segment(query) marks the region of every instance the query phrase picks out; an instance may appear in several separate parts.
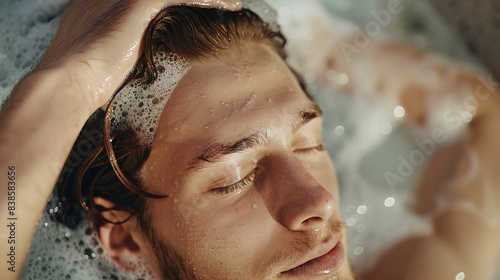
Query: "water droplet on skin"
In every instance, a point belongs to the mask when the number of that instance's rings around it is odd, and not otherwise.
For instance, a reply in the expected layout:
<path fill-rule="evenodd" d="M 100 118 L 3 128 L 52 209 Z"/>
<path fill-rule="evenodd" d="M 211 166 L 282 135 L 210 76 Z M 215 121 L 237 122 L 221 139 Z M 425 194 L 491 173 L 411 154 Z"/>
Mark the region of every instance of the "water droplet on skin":
<path fill-rule="evenodd" d="M 465 273 L 463 272 L 461 272 L 457 274 L 455 278 L 455 280 L 464 280 L 465 278 Z"/>
<path fill-rule="evenodd" d="M 205 125 L 204 129 L 208 129 L 210 127 L 206 126 Z"/>
<path fill-rule="evenodd" d="M 252 208 L 255 209 L 259 208 L 258 207 L 258 205 L 256 204 L 252 204 Z"/>

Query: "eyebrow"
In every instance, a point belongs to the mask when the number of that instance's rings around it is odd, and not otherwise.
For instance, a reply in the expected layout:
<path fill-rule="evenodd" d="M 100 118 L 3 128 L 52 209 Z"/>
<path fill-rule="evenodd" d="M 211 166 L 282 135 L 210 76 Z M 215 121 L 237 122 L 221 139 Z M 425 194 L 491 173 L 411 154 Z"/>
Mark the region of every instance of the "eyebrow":
<path fill-rule="evenodd" d="M 266 132 L 257 132 L 246 137 L 238 141 L 230 143 L 215 143 L 207 146 L 200 155 L 189 161 L 186 171 L 188 173 L 201 170 L 209 164 L 220 162 L 223 157 L 233 154 L 242 152 L 258 146 L 263 146 L 271 142 Z M 316 103 L 296 112 L 292 128 L 292 132 L 295 133 L 300 128 L 312 120 L 323 116 L 323 112 Z"/>

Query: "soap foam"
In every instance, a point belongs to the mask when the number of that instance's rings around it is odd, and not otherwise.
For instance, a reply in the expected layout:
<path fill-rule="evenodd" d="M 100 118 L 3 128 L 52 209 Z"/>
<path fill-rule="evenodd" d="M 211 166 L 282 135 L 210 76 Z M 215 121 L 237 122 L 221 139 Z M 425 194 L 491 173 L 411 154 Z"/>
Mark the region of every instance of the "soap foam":
<path fill-rule="evenodd" d="M 114 263 L 103 247 L 98 235 L 91 224 L 82 214 L 65 212 L 64 201 L 58 201 L 54 192 L 38 224 L 36 232 L 30 246 L 30 253 L 25 263 L 21 279 L 71 279 L 75 280 L 98 279 L 158 279 L 146 260 L 131 256 L 120 257 L 128 267 L 135 267 L 133 271 L 125 271 Z M 73 229 L 59 222 L 61 217 L 57 215 L 64 215 L 66 220 L 70 214 L 75 221 L 81 220 L 77 227 Z"/>
<path fill-rule="evenodd" d="M 131 129 L 137 134 L 140 144 L 151 146 L 153 141 L 160 117 L 163 110 L 177 84 L 190 68 L 190 64 L 188 60 L 176 54 L 157 54 L 154 58 L 159 73 L 156 80 L 151 84 L 146 84 L 146 77 L 134 81 L 124 87 L 115 97 L 109 107 L 113 113 L 112 132 L 123 131 L 127 129 Z"/>

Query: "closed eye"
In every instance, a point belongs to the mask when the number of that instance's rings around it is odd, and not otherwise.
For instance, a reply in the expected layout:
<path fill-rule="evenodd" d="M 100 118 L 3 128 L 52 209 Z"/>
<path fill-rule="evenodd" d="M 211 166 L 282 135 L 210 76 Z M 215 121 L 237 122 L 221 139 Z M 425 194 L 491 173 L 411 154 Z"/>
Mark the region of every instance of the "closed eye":
<path fill-rule="evenodd" d="M 307 154 L 316 152 L 321 151 L 325 151 L 326 149 L 324 145 L 323 144 L 319 144 L 319 145 L 311 147 L 305 148 L 296 149 L 295 148 L 294 153 L 304 154 Z"/>
<path fill-rule="evenodd" d="M 211 193 L 215 195 L 224 195 L 235 192 L 240 191 L 249 187 L 254 180 L 255 179 L 256 169 L 249 173 L 249 174 L 239 181 L 230 185 L 218 188 L 211 189 L 210 192 Z"/>

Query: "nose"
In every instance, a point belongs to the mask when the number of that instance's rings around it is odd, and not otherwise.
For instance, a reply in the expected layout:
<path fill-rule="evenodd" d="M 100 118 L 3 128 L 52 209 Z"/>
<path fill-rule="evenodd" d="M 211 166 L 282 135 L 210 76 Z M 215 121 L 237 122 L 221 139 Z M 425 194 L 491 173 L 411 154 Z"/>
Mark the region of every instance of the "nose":
<path fill-rule="evenodd" d="M 334 198 L 332 194 L 324 188 L 306 168 L 295 157 L 291 157 L 285 160 L 277 161 L 273 164 L 269 164 L 271 169 L 263 183 L 260 192 L 272 217 L 279 223 L 292 231 L 310 230 L 317 226 L 325 223 L 331 217 L 334 212 Z"/>

